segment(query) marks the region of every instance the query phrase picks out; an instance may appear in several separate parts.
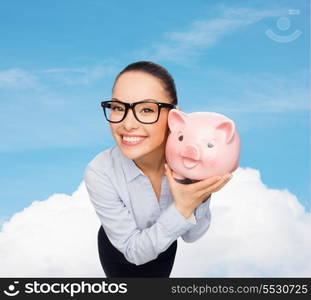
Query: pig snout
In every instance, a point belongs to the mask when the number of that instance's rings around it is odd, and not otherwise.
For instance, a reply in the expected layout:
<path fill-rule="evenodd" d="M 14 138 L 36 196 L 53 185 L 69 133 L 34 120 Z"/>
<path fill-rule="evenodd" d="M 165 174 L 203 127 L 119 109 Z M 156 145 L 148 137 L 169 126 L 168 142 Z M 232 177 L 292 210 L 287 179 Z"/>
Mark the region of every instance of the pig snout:
<path fill-rule="evenodd" d="M 197 146 L 187 144 L 189 145 L 185 145 L 185 146 L 181 152 L 182 162 L 185 168 L 186 167 L 187 169 L 191 169 L 198 165 L 198 164 L 200 160 L 200 154 L 199 149 Z"/>
<path fill-rule="evenodd" d="M 181 153 L 181 156 L 187 158 L 195 160 L 199 160 L 200 159 L 199 150 L 197 146 L 188 144 L 187 146 L 186 144 Z"/>

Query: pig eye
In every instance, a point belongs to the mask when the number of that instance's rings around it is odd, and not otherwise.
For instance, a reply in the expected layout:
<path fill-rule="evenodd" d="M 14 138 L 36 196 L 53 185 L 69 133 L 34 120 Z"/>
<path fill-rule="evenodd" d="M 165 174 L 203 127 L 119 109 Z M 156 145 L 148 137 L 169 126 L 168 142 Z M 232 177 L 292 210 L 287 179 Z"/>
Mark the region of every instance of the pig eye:
<path fill-rule="evenodd" d="M 180 135 L 178 138 L 179 141 L 182 141 L 183 139 L 183 135 Z"/>
<path fill-rule="evenodd" d="M 208 145 L 207 143 L 208 148 L 213 148 L 215 146 L 213 144 L 209 142 Z"/>

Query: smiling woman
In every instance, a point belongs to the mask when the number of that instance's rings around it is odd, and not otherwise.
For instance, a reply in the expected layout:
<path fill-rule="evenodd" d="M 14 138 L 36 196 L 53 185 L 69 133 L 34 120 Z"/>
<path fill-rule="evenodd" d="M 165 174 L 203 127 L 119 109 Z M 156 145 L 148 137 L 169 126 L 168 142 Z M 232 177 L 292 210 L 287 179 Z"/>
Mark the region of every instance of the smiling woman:
<path fill-rule="evenodd" d="M 98 154 L 86 167 L 84 178 L 90 199 L 100 220 L 101 224 L 98 234 L 98 248 L 100 260 L 104 271 L 107 277 L 169 277 L 174 263 L 177 246 L 177 239 L 181 236 L 185 242 L 192 242 L 203 236 L 210 224 L 210 218 L 209 201 L 211 193 L 221 188 L 229 180 L 221 178 L 210 178 L 194 184 L 186 185 L 175 182 L 172 176 L 171 171 L 165 164 L 165 147 L 169 131 L 167 119 L 169 110 L 176 107 L 177 103 L 176 89 L 173 79 L 166 69 L 152 62 L 142 61 L 128 65 L 117 77 L 112 90 L 112 98 L 101 103 L 105 116 L 117 145 Z"/>

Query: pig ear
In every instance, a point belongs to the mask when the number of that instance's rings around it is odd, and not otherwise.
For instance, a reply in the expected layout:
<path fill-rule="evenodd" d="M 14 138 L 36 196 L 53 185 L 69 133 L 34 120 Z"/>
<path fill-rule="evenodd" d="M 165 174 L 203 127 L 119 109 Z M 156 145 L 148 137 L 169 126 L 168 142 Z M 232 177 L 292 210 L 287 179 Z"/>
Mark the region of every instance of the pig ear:
<path fill-rule="evenodd" d="M 188 118 L 187 114 L 179 110 L 175 109 L 171 109 L 169 112 L 168 117 L 168 125 L 170 129 L 170 131 L 174 131 L 174 130 L 187 122 L 187 118 Z"/>
<path fill-rule="evenodd" d="M 226 141 L 226 143 L 230 143 L 232 140 L 234 136 L 235 130 L 235 125 L 233 121 L 227 120 L 227 121 L 220 123 L 216 128 L 216 129 L 221 130 L 225 133 Z"/>

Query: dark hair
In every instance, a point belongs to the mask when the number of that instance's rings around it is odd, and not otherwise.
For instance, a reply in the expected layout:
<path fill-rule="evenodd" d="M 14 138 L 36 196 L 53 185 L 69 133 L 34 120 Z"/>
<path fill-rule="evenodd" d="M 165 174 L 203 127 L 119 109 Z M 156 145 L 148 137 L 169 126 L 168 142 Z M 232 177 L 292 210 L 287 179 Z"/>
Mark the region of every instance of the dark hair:
<path fill-rule="evenodd" d="M 165 90 L 167 91 L 171 98 L 173 104 L 177 105 L 178 100 L 177 99 L 177 94 L 175 84 L 173 79 L 169 72 L 163 67 L 157 64 L 150 61 L 139 61 L 130 64 L 123 69 L 117 76 L 116 78 L 112 89 L 113 89 L 119 77 L 124 73 L 128 71 L 140 71 L 145 72 L 154 76 L 161 80 L 163 82 Z"/>

